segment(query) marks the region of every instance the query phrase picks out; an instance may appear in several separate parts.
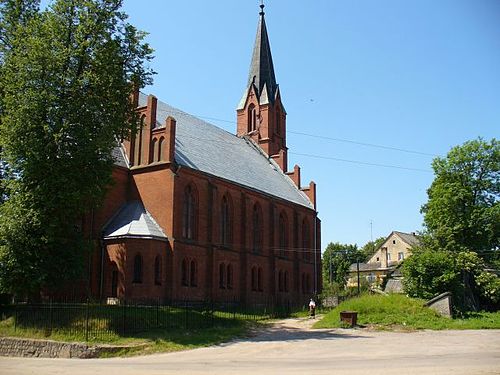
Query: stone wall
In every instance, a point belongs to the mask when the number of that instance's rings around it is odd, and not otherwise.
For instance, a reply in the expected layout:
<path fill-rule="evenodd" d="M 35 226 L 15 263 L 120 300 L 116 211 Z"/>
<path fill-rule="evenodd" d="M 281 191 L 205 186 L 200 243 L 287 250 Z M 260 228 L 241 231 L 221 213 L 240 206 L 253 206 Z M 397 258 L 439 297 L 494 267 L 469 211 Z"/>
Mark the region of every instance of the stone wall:
<path fill-rule="evenodd" d="M 0 337 L 0 356 L 30 357 L 51 358 L 95 358 L 104 353 L 114 353 L 127 347 L 122 346 L 92 346 L 82 343 L 76 343 L 60 342 L 48 340 L 42 340 L 18 338 Z"/>

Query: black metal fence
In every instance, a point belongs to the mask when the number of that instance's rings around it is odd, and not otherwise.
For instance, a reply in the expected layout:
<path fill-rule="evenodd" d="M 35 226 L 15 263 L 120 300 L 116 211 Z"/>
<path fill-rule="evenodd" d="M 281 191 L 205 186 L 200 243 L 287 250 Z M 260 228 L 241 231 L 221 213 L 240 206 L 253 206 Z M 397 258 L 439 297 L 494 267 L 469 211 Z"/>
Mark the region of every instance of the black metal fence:
<path fill-rule="evenodd" d="M 0 320 L 11 319 L 14 331 L 21 329 L 31 329 L 44 332 L 44 336 L 50 336 L 54 333 L 85 340 L 103 339 L 160 329 L 171 330 L 189 330 L 240 324 L 242 320 L 255 321 L 272 318 L 289 316 L 292 310 L 289 303 L 276 304 L 274 301 L 266 303 L 242 304 L 236 301 L 218 302 L 189 302 L 189 301 L 165 303 L 151 302 L 144 302 L 122 303 L 113 305 L 88 302 L 84 303 L 45 303 L 35 304 L 19 303 L 0 306 Z"/>

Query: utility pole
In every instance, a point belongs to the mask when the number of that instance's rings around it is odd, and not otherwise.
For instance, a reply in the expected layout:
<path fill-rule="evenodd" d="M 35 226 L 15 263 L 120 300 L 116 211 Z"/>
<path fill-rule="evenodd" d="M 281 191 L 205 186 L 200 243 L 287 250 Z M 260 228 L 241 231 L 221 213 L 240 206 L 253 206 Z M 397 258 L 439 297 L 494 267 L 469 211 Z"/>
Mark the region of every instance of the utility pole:
<path fill-rule="evenodd" d="M 357 254 L 357 285 L 357 291 L 358 297 L 360 294 L 360 280 L 359 263 L 359 254 Z"/>

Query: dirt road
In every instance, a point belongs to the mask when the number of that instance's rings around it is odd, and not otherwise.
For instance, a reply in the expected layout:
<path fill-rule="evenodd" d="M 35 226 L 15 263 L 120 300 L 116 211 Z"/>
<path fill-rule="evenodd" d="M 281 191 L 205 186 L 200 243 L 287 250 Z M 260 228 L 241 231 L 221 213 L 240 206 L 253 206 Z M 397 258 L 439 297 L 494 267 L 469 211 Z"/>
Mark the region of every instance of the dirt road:
<path fill-rule="evenodd" d="M 74 375 L 101 374 L 105 375 L 180 374 L 252 374 L 256 375 L 279 374 L 347 374 L 351 375 L 366 374 L 375 375 L 412 374 L 427 375 L 433 374 L 473 375 L 500 374 L 500 330 L 456 331 L 426 331 L 410 333 L 386 332 L 373 332 L 361 329 L 349 330 L 338 329 L 326 330 L 311 330 L 309 319 L 287 319 L 259 332 L 253 337 L 213 347 L 181 352 L 129 358 L 95 359 L 97 360 L 0 358 L 0 375 L 35 374 L 39 375 L 69 374 Z"/>

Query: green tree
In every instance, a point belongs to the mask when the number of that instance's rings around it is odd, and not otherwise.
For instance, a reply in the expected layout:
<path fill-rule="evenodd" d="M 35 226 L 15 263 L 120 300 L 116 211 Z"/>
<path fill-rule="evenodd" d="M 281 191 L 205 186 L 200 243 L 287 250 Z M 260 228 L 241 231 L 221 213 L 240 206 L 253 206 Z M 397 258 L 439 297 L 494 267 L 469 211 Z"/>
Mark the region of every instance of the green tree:
<path fill-rule="evenodd" d="M 127 22 L 127 15 L 120 11 L 122 0 L 55 0 L 46 10 L 38 11 L 38 1 L 1 0 L 0 15 L 1 38 L 0 43 L 0 142 L 3 160 L 7 163 L 9 176 L 5 179 L 8 199 L 2 205 L 0 211 L 0 287 L 5 291 L 35 295 L 44 287 L 52 288 L 81 275 L 85 250 L 89 248 L 78 224 L 83 214 L 91 208 L 99 206 L 111 181 L 112 159 L 111 152 L 120 138 L 135 130 L 137 120 L 130 97 L 134 85 L 140 87 L 150 83 L 153 73 L 146 63 L 152 58 L 152 50 L 143 40 L 145 35 Z"/>
<path fill-rule="evenodd" d="M 432 165 L 436 176 L 428 192 L 428 201 L 422 208 L 425 227 L 437 243 L 438 248 L 450 251 L 469 251 L 484 252 L 499 248 L 500 244 L 500 144 L 495 138 L 488 142 L 481 139 L 477 139 L 451 149 L 446 158 L 436 158 Z"/>
<path fill-rule="evenodd" d="M 356 261 L 360 255 L 357 245 L 344 244 L 338 243 L 329 243 L 323 254 L 322 264 L 322 268 L 324 284 L 326 288 L 331 284 L 336 283 L 341 288 L 345 287 L 350 265 Z"/>
<path fill-rule="evenodd" d="M 377 249 L 382 245 L 386 238 L 384 237 L 379 237 L 373 241 L 369 241 L 363 246 L 362 246 L 360 250 L 361 256 L 362 261 L 365 262 L 370 258 L 371 258 Z"/>
<path fill-rule="evenodd" d="M 481 305 L 492 306 L 500 300 L 500 278 L 484 271 L 487 264 L 498 265 L 500 238 L 500 145 L 495 138 L 488 142 L 478 139 L 453 148 L 445 158 L 436 158 L 432 165 L 436 176 L 428 192 L 428 202 L 421 208 L 424 216 L 425 231 L 420 248 L 413 250 L 413 255 L 406 260 L 403 267 L 405 278 L 405 289 L 412 296 L 428 298 L 445 291 L 453 292 L 457 308 L 476 309 Z"/>

